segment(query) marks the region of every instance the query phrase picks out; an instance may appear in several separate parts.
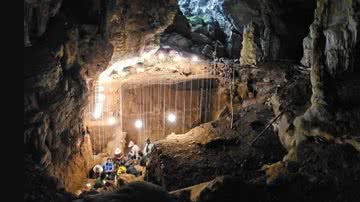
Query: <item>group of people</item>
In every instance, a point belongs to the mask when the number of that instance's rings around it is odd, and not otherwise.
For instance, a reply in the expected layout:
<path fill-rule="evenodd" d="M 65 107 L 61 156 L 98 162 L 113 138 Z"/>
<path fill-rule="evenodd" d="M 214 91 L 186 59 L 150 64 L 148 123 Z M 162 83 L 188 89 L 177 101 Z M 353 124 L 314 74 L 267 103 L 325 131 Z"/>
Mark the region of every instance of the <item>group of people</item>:
<path fill-rule="evenodd" d="M 119 148 L 115 149 L 113 158 L 108 158 L 102 165 L 98 164 L 93 167 L 93 176 L 96 180 L 94 188 L 99 188 L 105 185 L 106 180 L 118 180 L 119 176 L 126 173 L 131 174 L 137 177 L 142 175 L 142 170 L 136 169 L 137 165 L 145 167 L 148 163 L 149 159 L 149 154 L 154 150 L 154 145 L 149 138 L 146 141 L 143 151 L 141 151 L 138 145 L 132 141 L 129 142 L 128 147 L 130 150 L 126 156 L 123 153 Z"/>

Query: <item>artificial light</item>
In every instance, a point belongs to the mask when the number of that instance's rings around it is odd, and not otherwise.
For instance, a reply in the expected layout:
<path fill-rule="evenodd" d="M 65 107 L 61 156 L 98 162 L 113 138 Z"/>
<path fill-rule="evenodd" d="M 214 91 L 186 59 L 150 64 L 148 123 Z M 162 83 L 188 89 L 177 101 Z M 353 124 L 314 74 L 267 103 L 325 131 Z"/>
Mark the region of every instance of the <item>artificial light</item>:
<path fill-rule="evenodd" d="M 167 118 L 169 122 L 170 122 L 174 123 L 176 120 L 176 116 L 174 115 L 176 114 L 170 113 Z"/>
<path fill-rule="evenodd" d="M 140 127 L 141 129 L 143 125 L 142 121 L 138 119 L 138 120 L 135 121 L 135 127 L 140 129 Z"/>

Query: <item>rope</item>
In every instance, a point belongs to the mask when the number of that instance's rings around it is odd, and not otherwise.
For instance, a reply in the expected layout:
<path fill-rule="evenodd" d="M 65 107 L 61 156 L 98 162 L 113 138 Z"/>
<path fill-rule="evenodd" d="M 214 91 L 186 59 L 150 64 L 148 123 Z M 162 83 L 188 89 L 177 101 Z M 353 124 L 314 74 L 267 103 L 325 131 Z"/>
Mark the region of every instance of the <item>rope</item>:
<path fill-rule="evenodd" d="M 165 132 L 166 128 L 165 121 L 165 101 L 166 103 L 165 94 L 166 96 L 165 91 L 165 80 L 163 83 L 163 137 L 165 137 Z"/>
<path fill-rule="evenodd" d="M 231 102 L 231 123 L 230 127 L 232 130 L 233 126 L 234 114 L 233 99 L 233 93 L 234 77 L 234 71 L 235 73 L 234 69 L 235 69 L 233 66 L 232 71 L 232 81 L 230 86 L 230 90 L 231 96 L 230 94 Z"/>
<path fill-rule="evenodd" d="M 200 123 L 202 123 L 202 107 L 203 93 L 203 88 L 204 84 L 203 86 L 204 81 L 202 78 L 202 82 L 200 83 L 202 83 L 200 89 L 200 107 L 199 105 L 200 109 L 199 108 L 200 111 Z"/>
<path fill-rule="evenodd" d="M 193 79 L 190 79 L 190 114 L 189 123 L 190 123 L 189 127 L 191 130 L 192 126 L 192 98 L 193 84 Z"/>
<path fill-rule="evenodd" d="M 186 95 L 185 97 L 186 93 L 186 81 L 184 81 L 183 84 L 183 93 L 184 91 L 183 95 L 184 94 L 183 98 L 184 96 L 183 109 L 183 130 L 182 132 L 184 135 L 185 131 L 185 126 L 186 110 Z"/>
<path fill-rule="evenodd" d="M 264 133 L 272 124 L 273 123 L 286 111 L 283 111 L 281 112 L 271 121 L 270 122 L 259 134 L 260 135 L 257 135 L 255 139 L 249 144 L 252 145 L 259 139 L 257 138 L 260 138 Z"/>
<path fill-rule="evenodd" d="M 159 120 L 158 121 L 158 128 L 157 126 L 158 130 L 157 139 L 161 138 L 160 137 L 160 133 L 161 119 L 161 103 L 160 96 L 161 90 L 160 92 L 161 88 L 160 90 L 161 86 L 161 81 L 160 79 L 158 86 L 158 97 L 157 101 L 158 105 L 157 109 L 159 110 L 158 113 Z"/>

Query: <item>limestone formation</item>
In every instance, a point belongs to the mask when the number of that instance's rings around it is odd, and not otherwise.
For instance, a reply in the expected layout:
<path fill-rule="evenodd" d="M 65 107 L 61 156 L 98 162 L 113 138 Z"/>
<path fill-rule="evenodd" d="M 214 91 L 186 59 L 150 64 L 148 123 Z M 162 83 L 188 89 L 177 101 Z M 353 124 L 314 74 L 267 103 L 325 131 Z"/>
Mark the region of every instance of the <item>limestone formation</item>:
<path fill-rule="evenodd" d="M 256 46 L 254 40 L 254 32 L 255 32 L 253 24 L 252 23 L 250 24 L 244 28 L 243 35 L 242 47 L 240 57 L 240 64 L 243 65 L 255 66 L 257 62 L 257 59 L 256 54 L 257 56 Z"/>

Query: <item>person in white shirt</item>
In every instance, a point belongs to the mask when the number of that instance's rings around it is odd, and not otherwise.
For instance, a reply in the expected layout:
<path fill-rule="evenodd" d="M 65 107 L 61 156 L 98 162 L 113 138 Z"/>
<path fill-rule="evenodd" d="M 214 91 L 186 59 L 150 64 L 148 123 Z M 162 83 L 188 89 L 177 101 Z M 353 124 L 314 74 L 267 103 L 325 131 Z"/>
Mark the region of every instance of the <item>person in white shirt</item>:
<path fill-rule="evenodd" d="M 93 169 L 94 177 L 96 178 L 100 177 L 103 171 L 103 167 L 100 165 L 98 164 L 94 166 Z"/>
<path fill-rule="evenodd" d="M 149 138 L 147 138 L 145 146 L 143 150 L 144 157 L 145 157 L 149 154 L 150 154 L 153 149 L 154 145 L 153 142 L 152 144 Z"/>
<path fill-rule="evenodd" d="M 130 151 L 128 155 L 128 156 L 130 159 L 134 159 L 138 160 L 140 158 L 139 155 L 140 148 L 132 141 L 130 141 L 128 147 L 132 149 Z"/>

